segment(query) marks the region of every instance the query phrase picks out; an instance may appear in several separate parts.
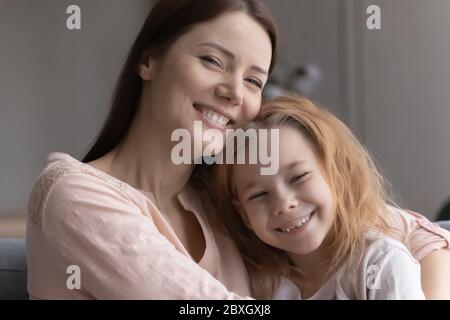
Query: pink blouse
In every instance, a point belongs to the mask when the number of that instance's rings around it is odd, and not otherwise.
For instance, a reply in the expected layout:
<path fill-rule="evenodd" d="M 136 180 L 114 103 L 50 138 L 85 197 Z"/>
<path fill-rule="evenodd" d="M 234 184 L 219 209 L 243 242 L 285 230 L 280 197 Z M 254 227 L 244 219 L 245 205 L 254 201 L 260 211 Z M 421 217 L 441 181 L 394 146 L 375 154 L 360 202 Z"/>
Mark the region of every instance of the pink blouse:
<path fill-rule="evenodd" d="M 211 220 L 213 206 L 207 201 L 201 203 L 198 192 L 189 187 L 177 196 L 185 209 L 195 214 L 204 232 L 206 249 L 198 265 L 190 256 L 167 221 L 152 201 L 152 194 L 135 188 L 65 154 L 51 152 L 46 166 L 32 192 L 29 203 L 29 215 L 27 231 L 28 291 L 32 299 L 236 299 L 250 295 L 248 275 L 243 262 L 235 245 Z M 79 268 L 80 288 L 74 288 L 74 273 L 71 265 Z"/>

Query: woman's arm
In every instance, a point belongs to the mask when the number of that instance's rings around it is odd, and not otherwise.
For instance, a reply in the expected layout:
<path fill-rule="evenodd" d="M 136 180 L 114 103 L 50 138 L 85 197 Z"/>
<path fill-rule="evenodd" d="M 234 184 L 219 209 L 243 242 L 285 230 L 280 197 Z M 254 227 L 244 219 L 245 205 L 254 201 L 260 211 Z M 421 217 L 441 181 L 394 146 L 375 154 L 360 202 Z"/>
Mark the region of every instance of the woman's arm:
<path fill-rule="evenodd" d="M 391 236 L 403 242 L 404 244 L 413 255 L 416 260 L 420 262 L 421 268 L 421 279 L 424 292 L 427 299 L 450 299 L 450 247 L 450 232 L 433 223 L 418 213 L 391 207 L 389 207 L 391 214 L 391 220 L 390 225 L 394 231 Z"/>
<path fill-rule="evenodd" d="M 421 269 L 421 281 L 423 290 L 427 299 L 439 299 L 450 300 L 450 250 L 440 249 L 432 252 L 427 255 L 420 261 Z"/>
<path fill-rule="evenodd" d="M 56 263 L 63 275 L 69 265 L 79 266 L 81 273 L 81 290 L 98 299 L 240 299 L 241 297 L 229 291 L 218 281 L 187 256 L 181 253 L 158 231 L 151 218 L 144 216 L 140 209 L 136 206 L 119 191 L 93 177 L 75 173 L 62 178 L 50 192 L 43 214 L 41 228 L 46 245 L 55 260 L 47 263 Z"/>

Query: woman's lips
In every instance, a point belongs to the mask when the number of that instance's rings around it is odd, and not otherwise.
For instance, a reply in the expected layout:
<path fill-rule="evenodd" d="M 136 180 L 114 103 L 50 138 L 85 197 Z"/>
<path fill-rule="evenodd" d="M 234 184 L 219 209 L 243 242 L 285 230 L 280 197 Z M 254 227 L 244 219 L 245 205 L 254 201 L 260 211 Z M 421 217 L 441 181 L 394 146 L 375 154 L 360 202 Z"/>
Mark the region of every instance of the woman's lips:
<path fill-rule="evenodd" d="M 232 120 L 230 116 L 222 112 L 221 112 L 216 108 L 204 105 L 198 104 L 193 104 L 194 108 L 200 112 L 204 118 L 205 118 L 211 123 L 215 126 L 217 126 L 221 128 L 225 128 L 227 125 L 232 123 Z"/>

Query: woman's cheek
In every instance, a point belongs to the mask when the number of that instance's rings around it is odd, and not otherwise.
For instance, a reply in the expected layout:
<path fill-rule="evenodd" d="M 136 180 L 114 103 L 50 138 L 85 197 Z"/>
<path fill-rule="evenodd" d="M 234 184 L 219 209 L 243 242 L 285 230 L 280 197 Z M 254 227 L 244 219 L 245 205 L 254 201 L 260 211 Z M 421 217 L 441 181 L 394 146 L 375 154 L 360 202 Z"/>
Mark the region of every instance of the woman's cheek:
<path fill-rule="evenodd" d="M 244 117 L 246 121 L 251 121 L 255 119 L 258 114 L 260 110 L 261 106 L 261 97 L 255 96 L 253 97 L 244 97 L 244 101 L 245 105 L 243 109 L 244 109 Z"/>
<path fill-rule="evenodd" d="M 183 78 L 182 77 L 182 82 L 189 88 L 194 89 L 195 91 L 199 90 L 201 91 L 209 87 L 213 84 L 213 80 L 211 76 L 211 72 L 209 72 L 205 67 L 201 65 L 201 63 L 192 62 L 184 64 L 183 68 L 184 72 L 181 73 Z"/>

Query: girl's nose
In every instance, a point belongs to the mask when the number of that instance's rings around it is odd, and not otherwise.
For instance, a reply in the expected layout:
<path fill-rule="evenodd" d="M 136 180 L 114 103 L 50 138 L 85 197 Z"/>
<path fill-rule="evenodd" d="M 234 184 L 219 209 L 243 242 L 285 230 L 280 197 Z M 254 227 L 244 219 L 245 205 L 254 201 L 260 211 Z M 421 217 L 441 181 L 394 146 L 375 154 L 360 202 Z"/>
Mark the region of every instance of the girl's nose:
<path fill-rule="evenodd" d="M 299 206 L 299 202 L 295 196 L 295 195 L 289 192 L 285 192 L 283 196 L 279 194 L 276 200 L 275 204 L 273 208 L 273 213 L 274 215 L 285 214 L 290 212 Z"/>

